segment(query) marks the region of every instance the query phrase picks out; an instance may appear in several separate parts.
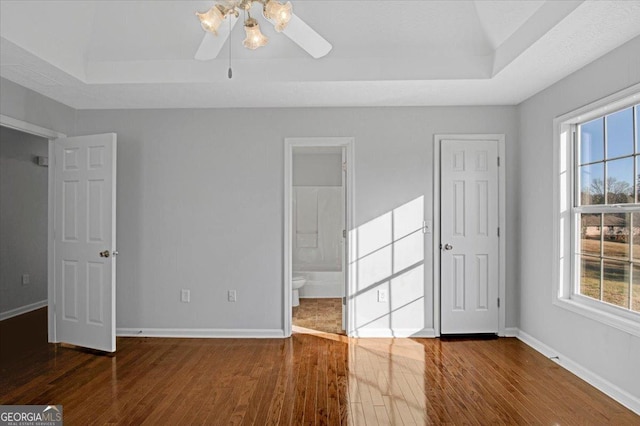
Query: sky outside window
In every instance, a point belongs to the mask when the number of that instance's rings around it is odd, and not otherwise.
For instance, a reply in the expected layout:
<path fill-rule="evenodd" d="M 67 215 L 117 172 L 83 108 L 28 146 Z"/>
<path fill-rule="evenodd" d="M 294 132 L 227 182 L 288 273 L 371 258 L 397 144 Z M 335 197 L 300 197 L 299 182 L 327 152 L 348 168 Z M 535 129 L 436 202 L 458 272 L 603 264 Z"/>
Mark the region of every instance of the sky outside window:
<path fill-rule="evenodd" d="M 580 150 L 580 164 L 590 163 L 603 160 L 604 156 L 604 121 L 602 117 L 595 120 L 585 123 L 580 126 L 580 139 L 581 143 Z"/>
<path fill-rule="evenodd" d="M 607 158 L 614 158 L 633 154 L 634 149 L 633 140 L 633 108 L 627 108 L 627 109 L 617 112 L 606 117 L 607 147 Z"/>
<path fill-rule="evenodd" d="M 589 166 L 580 166 L 580 173 L 582 198 L 581 205 L 605 203 L 609 204 L 632 203 L 636 202 L 633 195 L 635 185 L 640 169 L 634 171 L 634 163 L 638 160 L 640 165 L 640 145 L 634 148 L 634 111 L 636 120 L 639 114 L 638 106 L 625 109 L 580 125 L 580 164 L 593 163 Z M 601 199 L 606 187 L 607 196 L 606 200 Z M 606 133 L 606 154 L 605 151 L 605 131 Z M 603 173 L 606 164 L 606 175 Z M 636 133 L 640 132 L 636 127 Z"/>

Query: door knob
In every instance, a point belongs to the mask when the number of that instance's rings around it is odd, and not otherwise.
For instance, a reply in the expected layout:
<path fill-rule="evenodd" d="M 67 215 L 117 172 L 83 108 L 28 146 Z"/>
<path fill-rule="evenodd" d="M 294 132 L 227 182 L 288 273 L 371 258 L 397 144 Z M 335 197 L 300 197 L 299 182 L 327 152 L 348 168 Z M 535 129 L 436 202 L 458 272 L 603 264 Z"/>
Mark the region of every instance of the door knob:
<path fill-rule="evenodd" d="M 105 250 L 99 253 L 100 257 L 106 258 L 110 257 L 110 253 L 109 250 Z"/>
<path fill-rule="evenodd" d="M 452 250 L 453 248 L 453 246 L 449 244 L 445 244 L 444 246 L 444 250 Z"/>

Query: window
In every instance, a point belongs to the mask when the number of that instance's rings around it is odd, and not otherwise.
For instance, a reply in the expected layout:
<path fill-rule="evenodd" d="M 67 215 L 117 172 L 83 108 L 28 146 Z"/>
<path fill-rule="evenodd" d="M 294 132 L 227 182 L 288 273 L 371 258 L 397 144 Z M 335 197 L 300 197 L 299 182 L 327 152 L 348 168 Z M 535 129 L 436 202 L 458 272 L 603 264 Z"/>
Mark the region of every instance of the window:
<path fill-rule="evenodd" d="M 604 100 L 555 120 L 558 151 L 556 156 L 557 174 L 555 181 L 559 189 L 556 205 L 556 228 L 557 244 L 556 271 L 558 278 L 558 288 L 554 295 L 554 303 L 626 330 L 640 336 L 640 128 L 640 88 L 637 84 L 630 96 L 628 90 L 616 99 Z"/>
<path fill-rule="evenodd" d="M 640 183 L 638 178 L 640 170 L 640 145 L 633 125 L 640 109 L 637 105 L 576 125 L 574 135 L 575 165 L 574 170 L 579 196 L 574 198 L 574 219 L 579 225 L 579 233 L 575 248 L 579 268 L 575 290 L 578 294 L 631 311 L 640 312 Z"/>

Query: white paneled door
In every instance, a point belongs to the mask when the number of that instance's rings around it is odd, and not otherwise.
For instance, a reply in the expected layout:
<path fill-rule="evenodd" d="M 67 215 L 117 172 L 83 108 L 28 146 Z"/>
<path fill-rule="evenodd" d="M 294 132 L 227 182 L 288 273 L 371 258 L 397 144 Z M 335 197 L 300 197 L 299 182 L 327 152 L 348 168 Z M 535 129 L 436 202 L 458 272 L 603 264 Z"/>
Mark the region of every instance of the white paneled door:
<path fill-rule="evenodd" d="M 348 218 L 347 207 L 348 203 L 347 184 L 347 157 L 346 148 L 342 146 L 342 204 L 342 241 L 342 275 L 343 279 L 342 283 L 343 287 L 342 308 L 342 330 L 346 330 L 347 326 L 347 312 L 348 306 L 346 302 L 349 291 L 349 274 L 347 273 L 349 246 L 348 248 L 347 228 Z"/>
<path fill-rule="evenodd" d="M 115 352 L 115 281 L 116 277 L 115 246 L 116 216 L 115 212 L 116 168 L 116 134 L 103 134 L 59 139 L 53 142 L 54 174 L 54 262 L 56 341 L 108 352 Z"/>
<path fill-rule="evenodd" d="M 498 192 L 499 188 L 498 171 L 498 142 L 489 140 L 443 140 L 441 147 L 441 285 L 441 334 L 497 333 L 499 328 L 499 239 Z"/>

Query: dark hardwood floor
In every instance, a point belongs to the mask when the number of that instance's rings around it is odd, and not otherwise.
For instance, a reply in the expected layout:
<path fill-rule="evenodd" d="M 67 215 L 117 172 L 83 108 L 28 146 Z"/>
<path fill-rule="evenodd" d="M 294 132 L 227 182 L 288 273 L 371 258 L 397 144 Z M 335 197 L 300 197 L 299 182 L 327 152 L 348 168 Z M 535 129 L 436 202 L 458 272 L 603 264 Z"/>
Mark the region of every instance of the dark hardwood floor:
<path fill-rule="evenodd" d="M 117 355 L 107 356 L 47 343 L 14 347 L 22 352 L 1 358 L 0 404 L 63 404 L 65 425 L 104 424 L 210 424 L 300 425 L 305 424 L 397 425 L 410 424 L 586 424 L 639 425 L 640 417 L 517 340 L 509 338 L 490 340 L 390 339 L 352 339 L 336 334 L 318 332 L 314 334 L 295 333 L 291 339 L 201 339 L 119 338 Z M 34 322 L 24 318 L 0 327 L 2 352 L 12 353 L 14 335 L 31 335 Z"/>

